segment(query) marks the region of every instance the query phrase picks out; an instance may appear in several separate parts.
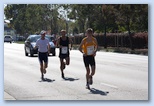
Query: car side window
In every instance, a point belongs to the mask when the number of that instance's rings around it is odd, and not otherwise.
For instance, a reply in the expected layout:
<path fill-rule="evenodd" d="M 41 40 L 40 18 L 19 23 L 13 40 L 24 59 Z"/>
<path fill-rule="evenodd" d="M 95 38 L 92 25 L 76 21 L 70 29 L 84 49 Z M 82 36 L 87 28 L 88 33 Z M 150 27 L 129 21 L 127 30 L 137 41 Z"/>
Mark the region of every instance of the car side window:
<path fill-rule="evenodd" d="M 32 42 L 34 42 L 36 38 L 35 37 L 31 37 L 30 40 Z"/>
<path fill-rule="evenodd" d="M 30 38 L 27 38 L 27 41 L 30 41 Z"/>

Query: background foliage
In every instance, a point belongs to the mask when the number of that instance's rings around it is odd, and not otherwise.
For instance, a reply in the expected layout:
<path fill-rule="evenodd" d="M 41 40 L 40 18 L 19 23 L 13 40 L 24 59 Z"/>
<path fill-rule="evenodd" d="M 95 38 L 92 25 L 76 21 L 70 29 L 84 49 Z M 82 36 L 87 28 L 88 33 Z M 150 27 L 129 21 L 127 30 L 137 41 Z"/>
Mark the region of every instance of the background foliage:
<path fill-rule="evenodd" d="M 43 29 L 46 30 L 50 30 L 51 34 L 57 34 L 59 33 L 61 29 L 66 29 L 69 36 L 70 35 L 77 35 L 84 34 L 86 29 L 89 27 L 93 28 L 95 33 L 102 34 L 101 38 L 99 39 L 103 39 L 100 43 L 100 45 L 102 45 L 106 48 L 108 44 L 114 43 L 115 39 L 110 41 L 109 39 L 112 39 L 111 35 L 109 38 L 108 33 L 122 33 L 127 32 L 127 41 L 131 49 L 134 49 L 137 45 L 134 46 L 133 44 L 136 44 L 136 40 L 134 43 L 134 39 L 143 38 L 141 32 L 148 32 L 148 5 L 146 4 L 7 4 L 7 5 L 4 10 L 4 12 L 6 19 L 11 20 L 10 26 L 14 28 L 16 30 L 17 34 L 23 35 L 28 34 L 33 34 L 39 32 Z M 133 34 L 136 36 L 132 36 L 132 33 L 139 33 L 137 34 Z M 148 37 L 144 37 L 145 39 Z M 114 38 L 116 38 L 115 35 Z M 116 34 L 111 34 L 114 35 Z M 77 42 L 79 41 L 74 41 Z"/>

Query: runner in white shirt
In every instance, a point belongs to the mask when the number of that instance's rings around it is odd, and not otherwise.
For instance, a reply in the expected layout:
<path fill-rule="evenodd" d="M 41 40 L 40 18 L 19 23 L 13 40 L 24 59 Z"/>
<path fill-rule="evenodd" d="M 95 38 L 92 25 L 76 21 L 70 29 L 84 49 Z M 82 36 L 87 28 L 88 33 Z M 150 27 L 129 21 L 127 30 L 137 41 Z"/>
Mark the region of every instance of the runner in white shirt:
<path fill-rule="evenodd" d="M 48 39 L 45 38 L 46 31 L 42 30 L 44 31 L 41 31 L 40 35 L 41 33 L 41 38 L 37 40 L 35 48 L 38 48 L 38 57 L 40 64 L 41 78 L 43 81 L 44 79 L 44 74 L 46 73 L 46 69 L 48 66 L 48 53 L 50 53 L 50 45 Z"/>

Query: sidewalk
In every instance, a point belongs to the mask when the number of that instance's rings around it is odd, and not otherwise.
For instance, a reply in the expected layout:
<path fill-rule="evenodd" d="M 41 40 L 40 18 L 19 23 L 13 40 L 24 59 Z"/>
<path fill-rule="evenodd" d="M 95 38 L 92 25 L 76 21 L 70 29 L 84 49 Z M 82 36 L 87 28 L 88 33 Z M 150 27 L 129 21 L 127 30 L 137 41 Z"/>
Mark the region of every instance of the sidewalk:
<path fill-rule="evenodd" d="M 17 100 L 15 98 L 10 95 L 6 92 L 4 90 L 4 100 Z"/>

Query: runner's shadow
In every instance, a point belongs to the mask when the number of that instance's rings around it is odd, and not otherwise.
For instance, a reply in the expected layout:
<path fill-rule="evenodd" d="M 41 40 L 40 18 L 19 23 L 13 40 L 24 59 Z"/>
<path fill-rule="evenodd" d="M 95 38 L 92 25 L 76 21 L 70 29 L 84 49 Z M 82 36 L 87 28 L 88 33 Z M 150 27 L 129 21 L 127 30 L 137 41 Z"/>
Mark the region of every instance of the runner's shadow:
<path fill-rule="evenodd" d="M 38 82 L 54 82 L 55 80 L 54 79 L 52 80 L 48 78 L 45 78 L 42 80 Z"/>
<path fill-rule="evenodd" d="M 66 81 L 71 81 L 80 80 L 78 78 L 74 79 L 76 78 L 72 78 L 64 77 L 66 78 L 62 78 Z"/>
<path fill-rule="evenodd" d="M 108 93 L 110 93 L 106 91 L 106 92 L 93 88 L 92 88 L 90 89 L 89 89 L 92 94 L 99 94 L 103 96 L 107 96 Z"/>

